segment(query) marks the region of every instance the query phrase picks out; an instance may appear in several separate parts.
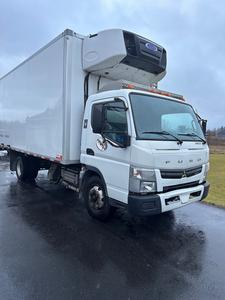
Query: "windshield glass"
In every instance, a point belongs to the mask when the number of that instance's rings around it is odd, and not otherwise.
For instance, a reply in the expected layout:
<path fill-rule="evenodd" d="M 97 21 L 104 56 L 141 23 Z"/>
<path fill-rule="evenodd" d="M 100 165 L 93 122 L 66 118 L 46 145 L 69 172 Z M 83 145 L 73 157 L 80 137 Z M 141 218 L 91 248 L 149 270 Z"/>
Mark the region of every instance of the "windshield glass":
<path fill-rule="evenodd" d="M 139 139 L 170 140 L 185 141 L 205 141 L 205 138 L 192 107 L 186 104 L 171 100 L 146 95 L 131 93 L 130 96 L 136 130 L 138 140 Z"/>

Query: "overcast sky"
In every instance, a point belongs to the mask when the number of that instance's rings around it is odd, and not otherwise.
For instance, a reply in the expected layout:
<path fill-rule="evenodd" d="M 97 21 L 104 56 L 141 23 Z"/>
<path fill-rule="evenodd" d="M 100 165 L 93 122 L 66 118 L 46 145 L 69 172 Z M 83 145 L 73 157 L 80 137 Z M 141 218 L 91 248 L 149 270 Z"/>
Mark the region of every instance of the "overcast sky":
<path fill-rule="evenodd" d="M 0 0 L 0 78 L 4 75 L 66 29 L 69 28 L 82 35 L 86 35 L 110 28 L 121 28 L 141 35 L 163 46 L 167 51 L 167 75 L 159 84 L 159 88 L 183 95 L 187 102 L 191 104 L 202 118 L 208 119 L 208 128 L 212 129 L 225 126 L 225 60 L 224 56 L 225 38 L 225 0 L 219 0 L 95 0 L 66 0 L 60 1 L 54 0 Z"/>

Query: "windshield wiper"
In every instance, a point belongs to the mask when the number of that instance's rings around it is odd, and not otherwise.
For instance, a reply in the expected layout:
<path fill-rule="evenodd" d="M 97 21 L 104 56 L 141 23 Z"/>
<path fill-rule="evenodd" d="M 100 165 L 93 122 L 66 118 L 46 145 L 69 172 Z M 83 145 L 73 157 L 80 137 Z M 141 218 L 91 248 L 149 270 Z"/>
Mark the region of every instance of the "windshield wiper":
<path fill-rule="evenodd" d="M 183 141 L 178 138 L 172 134 L 166 131 L 151 131 L 153 132 L 149 131 L 144 131 L 146 132 L 142 132 L 142 134 L 154 134 L 165 135 L 169 135 L 173 137 L 174 139 L 178 141 L 178 143 L 176 144 L 180 145 L 178 144 L 182 145 Z"/>
<path fill-rule="evenodd" d="M 206 144 L 206 140 L 205 140 L 198 135 L 193 132 L 191 133 L 179 133 L 178 135 L 193 136 L 194 136 L 200 139 L 203 143 L 204 144 Z"/>

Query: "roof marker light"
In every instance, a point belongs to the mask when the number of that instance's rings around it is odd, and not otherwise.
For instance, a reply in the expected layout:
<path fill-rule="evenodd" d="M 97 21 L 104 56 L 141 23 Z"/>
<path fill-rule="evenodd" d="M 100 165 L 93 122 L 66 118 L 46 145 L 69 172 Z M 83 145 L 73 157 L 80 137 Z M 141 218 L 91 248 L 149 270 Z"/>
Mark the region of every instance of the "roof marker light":
<path fill-rule="evenodd" d="M 184 100 L 186 99 L 182 98 L 179 100 L 186 101 Z"/>
<path fill-rule="evenodd" d="M 149 91 L 152 93 L 156 93 L 157 92 L 153 89 Z"/>
<path fill-rule="evenodd" d="M 133 86 L 132 85 L 128 85 L 127 88 L 129 89 L 133 89 Z"/>
<path fill-rule="evenodd" d="M 158 93 L 158 94 L 163 95 L 163 92 L 161 91 L 159 92 Z"/>
<path fill-rule="evenodd" d="M 169 96 L 170 98 L 170 94 L 168 93 L 166 93 L 165 96 Z"/>

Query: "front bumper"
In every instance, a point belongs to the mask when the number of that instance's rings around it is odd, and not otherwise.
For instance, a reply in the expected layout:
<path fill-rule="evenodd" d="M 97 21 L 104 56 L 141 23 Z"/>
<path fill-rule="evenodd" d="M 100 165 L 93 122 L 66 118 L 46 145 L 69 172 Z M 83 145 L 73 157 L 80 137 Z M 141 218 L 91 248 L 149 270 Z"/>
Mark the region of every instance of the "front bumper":
<path fill-rule="evenodd" d="M 206 181 L 196 187 L 176 190 L 166 193 L 157 194 L 139 195 L 130 194 L 128 197 L 128 210 L 131 215 L 138 216 L 147 216 L 159 214 L 163 212 L 169 211 L 189 204 L 198 201 L 200 201 L 207 197 L 209 190 L 210 183 Z"/>

